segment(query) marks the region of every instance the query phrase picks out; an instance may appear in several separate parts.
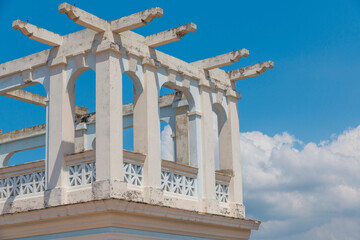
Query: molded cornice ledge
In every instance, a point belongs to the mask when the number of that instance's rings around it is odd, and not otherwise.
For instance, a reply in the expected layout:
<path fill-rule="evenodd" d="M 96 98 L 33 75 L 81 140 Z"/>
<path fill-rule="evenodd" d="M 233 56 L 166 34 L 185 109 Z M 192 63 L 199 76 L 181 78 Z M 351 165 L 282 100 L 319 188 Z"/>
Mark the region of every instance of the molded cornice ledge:
<path fill-rule="evenodd" d="M 52 46 L 59 46 L 61 45 L 63 41 L 63 37 L 60 35 L 47 30 L 36 26 L 26 22 L 24 22 L 20 20 L 17 20 L 13 21 L 12 26 L 14 30 L 19 30 L 21 31 L 23 35 L 28 36 L 28 38 L 32 39 L 45 44 Z"/>
<path fill-rule="evenodd" d="M 198 29 L 197 28 L 196 24 L 192 23 L 191 23 L 184 25 L 174 28 L 155 34 L 148 36 L 145 38 L 145 42 L 148 46 L 153 48 L 177 41 L 190 32 L 194 32 Z"/>
<path fill-rule="evenodd" d="M 249 50 L 245 49 L 240 49 L 242 50 L 239 50 L 224 54 L 198 61 L 191 63 L 192 64 L 197 67 L 202 68 L 206 70 L 209 70 L 233 64 L 234 62 L 239 61 L 241 57 L 245 57 L 249 56 Z"/>
<path fill-rule="evenodd" d="M 227 72 L 231 81 L 235 81 L 258 76 L 262 73 L 264 73 L 267 69 L 271 69 L 274 67 L 274 63 L 271 61 L 268 61 L 260 63 L 257 64 L 242 68 L 230 71 Z"/>

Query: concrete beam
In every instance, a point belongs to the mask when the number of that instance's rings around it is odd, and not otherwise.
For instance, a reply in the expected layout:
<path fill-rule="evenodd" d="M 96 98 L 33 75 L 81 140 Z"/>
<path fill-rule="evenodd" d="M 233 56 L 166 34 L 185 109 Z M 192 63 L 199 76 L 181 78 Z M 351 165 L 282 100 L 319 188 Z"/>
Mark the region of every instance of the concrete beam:
<path fill-rule="evenodd" d="M 148 23 L 152 22 L 155 17 L 162 17 L 163 13 L 163 9 L 162 9 L 158 7 L 153 7 L 155 8 L 148 9 L 144 11 L 140 12 L 114 20 L 110 22 L 111 30 L 116 33 L 118 33 L 144 26 Z"/>
<path fill-rule="evenodd" d="M 43 29 L 29 23 L 21 21 L 22 20 L 17 20 L 13 21 L 12 26 L 14 30 L 19 30 L 21 31 L 23 35 L 28 36 L 28 38 L 32 39 L 45 44 L 52 46 L 57 46 L 61 45 L 63 41 L 63 37 L 60 35 L 52 32 L 45 29 Z"/>
<path fill-rule="evenodd" d="M 46 107 L 46 97 L 38 94 L 33 93 L 23 90 L 14 90 L 16 91 L 12 91 L 4 93 L 1 95 L 12 98 L 26 102 L 40 106 L 45 107 Z M 78 115 L 83 115 L 88 113 L 88 109 L 84 107 L 76 106 L 75 107 L 75 114 Z"/>
<path fill-rule="evenodd" d="M 193 65 L 203 69 L 208 70 L 225 66 L 230 65 L 235 63 L 233 62 L 239 61 L 241 57 L 245 57 L 249 56 L 249 50 L 245 49 L 240 49 L 242 50 L 239 50 L 224 54 L 198 61 L 192 63 Z"/>
<path fill-rule="evenodd" d="M 58 8 L 60 13 L 65 13 L 68 17 L 68 18 L 73 20 L 76 23 L 80 25 L 93 30 L 97 32 L 104 32 L 106 29 L 108 22 L 96 16 L 76 7 L 67 3 L 61 3 Z"/>
<path fill-rule="evenodd" d="M 267 69 L 271 69 L 274 67 L 274 63 L 271 61 L 268 61 L 260 63 L 257 64 L 242 68 L 230 71 L 227 71 L 227 75 L 228 74 L 231 81 L 235 81 L 258 76 L 262 73 L 264 73 Z"/>
<path fill-rule="evenodd" d="M 197 28 L 196 24 L 192 23 L 191 23 L 184 25 L 174 28 L 155 34 L 145 37 L 145 41 L 148 46 L 153 48 L 177 41 L 179 40 L 188 33 L 190 32 L 194 32 L 198 29 Z"/>

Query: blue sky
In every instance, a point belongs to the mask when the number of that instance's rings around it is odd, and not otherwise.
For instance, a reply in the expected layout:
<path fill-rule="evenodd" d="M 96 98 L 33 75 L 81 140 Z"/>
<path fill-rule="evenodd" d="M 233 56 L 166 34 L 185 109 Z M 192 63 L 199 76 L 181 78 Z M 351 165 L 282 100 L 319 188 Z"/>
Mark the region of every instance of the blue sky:
<path fill-rule="evenodd" d="M 181 41 L 162 46 L 159 50 L 189 62 L 221 54 L 243 48 L 249 49 L 251 55 L 224 69 L 229 70 L 268 60 L 275 61 L 275 68 L 256 78 L 244 80 L 237 83 L 238 90 L 243 95 L 239 103 L 240 128 L 244 135 L 244 161 L 252 157 L 250 149 L 261 152 L 267 164 L 276 164 L 282 157 L 276 158 L 276 154 L 294 152 L 292 157 L 305 160 L 321 161 L 306 151 L 315 143 L 318 147 L 311 152 L 329 152 L 347 154 L 347 150 L 335 150 L 340 143 L 353 144 L 354 154 L 348 158 L 358 158 L 357 145 L 350 141 L 343 141 L 341 137 L 350 138 L 358 131 L 357 127 L 360 121 L 360 83 L 357 69 L 360 69 L 360 1 L 353 0 L 301 1 L 260 0 L 256 1 L 225 0 L 189 1 L 142 0 L 132 1 L 82 1 L 75 0 L 68 2 L 107 20 L 111 20 L 156 6 L 164 8 L 164 16 L 135 31 L 141 34 L 148 35 L 194 21 L 198 28 L 197 32 L 188 34 Z M 58 12 L 57 7 L 62 1 L 10 1 L 0 0 L 0 16 L 1 46 L 0 63 L 22 57 L 48 48 L 48 46 L 26 38 L 11 28 L 12 21 L 18 19 L 26 21 L 60 34 L 66 34 L 84 29 Z M 45 118 L 45 109 L 0 96 L 0 126 L 5 132 L 42 123 Z M 266 223 L 272 220 L 280 222 L 285 218 L 274 220 L 271 215 L 276 208 L 267 201 L 249 202 L 247 212 L 250 216 L 266 221 L 264 226 L 274 226 Z M 92 108 L 94 104 L 94 86 L 79 80 L 79 88 L 85 89 L 77 95 L 77 104 Z M 328 213 L 324 211 L 318 217 L 322 219 L 316 227 L 329 229 L 340 221 L 352 221 L 346 213 L 350 209 L 344 209 L 341 213 L 341 219 L 328 217 L 324 220 Z M 254 239 L 279 239 L 281 235 L 285 239 L 297 239 L 289 232 L 269 232 L 261 230 Z M 298 223 L 307 226 L 291 219 L 299 219 L 295 213 L 285 225 L 289 230 Z M 307 229 L 302 236 L 318 236 L 314 229 Z M 256 194 L 247 188 L 249 199 L 256 199 Z M 94 78 L 94 74 L 89 72 L 80 79 Z M 281 171 L 295 169 L 283 163 Z M 130 91 L 124 91 L 124 99 L 130 99 Z M 44 92 L 40 87 L 31 87 L 34 92 Z M 251 170 L 254 166 L 245 162 L 245 168 Z M 301 196 L 307 195 L 292 185 Z M 357 190 L 350 179 L 348 186 Z M 359 228 L 349 239 L 360 234 Z M 298 156 L 296 144 L 302 146 Z M 270 174 L 269 169 L 263 169 L 265 174 Z M 285 183 L 284 188 L 275 192 L 280 193 L 287 187 Z M 262 204 L 272 209 L 258 207 Z M 347 173 L 339 174 L 339 180 Z M 265 147 L 269 145 L 273 146 L 270 150 Z M 324 140 L 326 146 L 319 144 Z M 329 176 L 337 173 L 330 171 Z M 350 133 L 344 131 L 349 129 Z"/>
<path fill-rule="evenodd" d="M 169 1 L 109 1 L 103 0 L 101 5 L 96 1 L 72 1 L 78 6 L 103 18 L 110 20 L 155 6 L 164 8 L 164 16 L 145 27 L 135 30 L 139 33 L 147 35 L 193 21 L 198 25 L 198 31 L 185 37 L 181 41 L 163 46 L 158 49 L 187 61 L 193 61 L 243 48 L 250 49 L 250 56 L 232 66 L 224 67 L 228 70 L 272 59 L 277 67 L 259 77 L 238 82 L 238 88 L 243 97 L 240 103 L 241 131 L 259 130 L 270 135 L 285 131 L 295 135 L 305 142 L 327 140 L 333 133 L 338 134 L 347 128 L 357 126 L 360 115 L 360 105 L 358 73 L 356 69 L 360 64 L 360 2 L 355 0 L 343 1 L 222 1 L 183 1 L 179 2 Z M 3 47 L 0 56 L 0 62 L 4 62 L 46 49 L 46 45 L 30 40 L 11 28 L 11 22 L 16 19 L 21 19 L 61 34 L 67 34 L 82 29 L 57 11 L 57 5 L 62 1 L 8 1 L 0 0 L 0 28 L 3 36 L 0 40 Z M 6 105 L 3 111 L 13 107 Z"/>

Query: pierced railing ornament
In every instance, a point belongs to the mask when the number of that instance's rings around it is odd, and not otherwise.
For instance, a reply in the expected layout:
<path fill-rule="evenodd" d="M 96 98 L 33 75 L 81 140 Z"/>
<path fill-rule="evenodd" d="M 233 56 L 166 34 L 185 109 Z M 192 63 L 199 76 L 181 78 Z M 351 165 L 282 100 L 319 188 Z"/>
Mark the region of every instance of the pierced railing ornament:
<path fill-rule="evenodd" d="M 220 183 L 216 183 L 216 198 L 219 202 L 228 203 L 229 199 L 229 185 L 224 184 Z"/>
<path fill-rule="evenodd" d="M 45 188 L 45 171 L 40 171 L 42 172 L 37 172 L 21 175 L 9 177 L 4 179 L 0 179 L 0 199 L 22 195 L 34 194 L 44 192 Z"/>
<path fill-rule="evenodd" d="M 76 186 L 89 184 L 95 181 L 96 177 L 96 173 L 95 162 L 87 162 L 89 163 L 84 163 L 73 165 L 68 166 L 68 176 L 69 186 L 73 187 Z"/>
<path fill-rule="evenodd" d="M 161 189 L 168 192 L 190 196 L 195 196 L 196 184 L 195 186 L 196 179 L 191 177 L 166 171 L 162 171 L 161 174 Z"/>
<path fill-rule="evenodd" d="M 127 162 L 124 162 L 123 167 L 124 165 L 124 181 L 127 183 L 137 186 L 142 186 L 143 175 L 142 172 L 143 167 L 140 165 L 135 164 Z"/>

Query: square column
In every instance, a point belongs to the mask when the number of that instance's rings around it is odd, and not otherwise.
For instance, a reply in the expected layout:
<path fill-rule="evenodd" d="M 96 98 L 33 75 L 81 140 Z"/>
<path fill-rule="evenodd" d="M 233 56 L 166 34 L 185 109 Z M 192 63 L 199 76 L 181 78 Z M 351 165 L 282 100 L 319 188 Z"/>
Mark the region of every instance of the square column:
<path fill-rule="evenodd" d="M 201 119 L 202 129 L 202 155 L 201 162 L 199 165 L 199 180 L 201 181 L 202 197 L 202 210 L 209 213 L 217 213 L 218 209 L 218 203 L 216 199 L 215 182 L 215 160 L 214 147 L 213 118 L 213 114 L 211 98 L 211 89 L 206 86 L 200 86 L 200 91 L 201 107 L 202 115 Z"/>
<path fill-rule="evenodd" d="M 134 151 L 142 153 L 146 155 L 146 159 L 143 168 L 143 180 L 145 201 L 155 201 L 160 200 L 161 191 L 160 188 L 161 170 L 160 141 L 160 129 L 159 106 L 158 100 L 159 96 L 159 88 L 157 76 L 157 66 L 153 59 L 144 58 L 142 64 L 143 64 L 144 78 L 144 85 L 143 92 L 138 95 L 134 107 Z"/>
<path fill-rule="evenodd" d="M 74 94 L 72 90 L 69 92 L 67 88 L 66 73 L 66 63 L 61 62 L 60 64 L 50 66 L 49 101 L 47 104 L 48 124 L 47 128 L 48 134 L 47 140 L 48 142 L 47 148 L 46 175 L 47 189 L 45 193 L 45 205 L 50 206 L 55 206 L 66 202 L 65 189 L 67 185 L 67 175 L 65 159 L 65 155 L 69 154 L 74 152 L 74 113 L 71 102 L 72 96 Z"/>
<path fill-rule="evenodd" d="M 239 120 L 238 113 L 238 98 L 231 96 L 227 95 L 228 116 L 221 130 L 219 135 L 220 159 L 220 170 L 230 170 L 232 175 L 231 180 L 229 186 L 229 197 L 230 207 L 232 210 L 232 214 L 236 217 L 245 217 L 243 202 L 242 174 L 241 165 L 240 142 Z"/>
<path fill-rule="evenodd" d="M 120 61 L 121 55 L 112 51 L 104 51 L 96 54 L 96 182 L 112 180 L 123 181 L 123 151 L 122 96 L 122 75 Z"/>
<path fill-rule="evenodd" d="M 175 131 L 176 141 L 176 162 L 181 164 L 190 165 L 190 160 L 189 139 L 189 128 L 188 105 L 185 106 L 175 107 L 176 129 Z"/>

